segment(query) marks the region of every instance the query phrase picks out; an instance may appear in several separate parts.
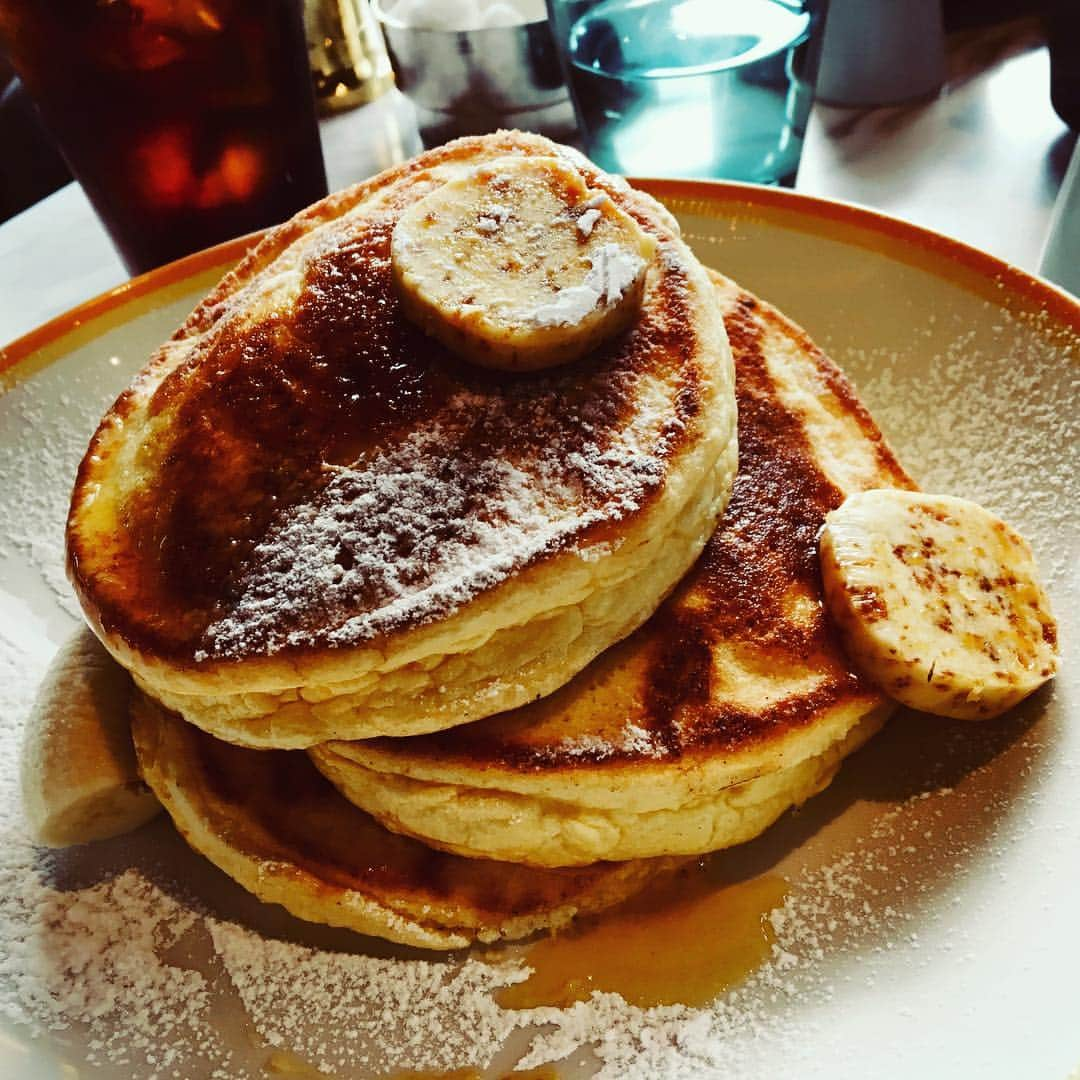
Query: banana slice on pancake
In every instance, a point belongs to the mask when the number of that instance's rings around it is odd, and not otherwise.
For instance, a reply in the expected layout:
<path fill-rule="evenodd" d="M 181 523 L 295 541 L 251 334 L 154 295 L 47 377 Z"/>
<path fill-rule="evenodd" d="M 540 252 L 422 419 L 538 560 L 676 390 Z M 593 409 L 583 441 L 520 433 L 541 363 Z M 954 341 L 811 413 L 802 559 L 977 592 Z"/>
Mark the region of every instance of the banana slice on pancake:
<path fill-rule="evenodd" d="M 852 659 L 891 697 L 916 709 L 957 719 L 982 719 L 1000 715 L 1042 685 L 1056 672 L 1056 626 L 1029 544 L 1007 524 L 977 504 L 955 497 L 894 490 L 872 490 L 852 496 L 828 516 L 820 538 L 821 568 L 827 606 L 839 626 Z"/>
<path fill-rule="evenodd" d="M 113 837 L 137 828 L 158 813 L 162 806 L 139 776 L 129 727 L 128 707 L 131 679 L 86 628 L 61 647 L 43 682 L 25 731 L 22 751 L 21 776 L 24 810 L 33 837 L 49 847 L 63 847 Z"/>
<path fill-rule="evenodd" d="M 394 228 L 391 252 L 394 281 L 407 315 L 461 356 L 483 366 L 514 371 L 535 370 L 573 361 L 628 327 L 640 305 L 647 267 L 655 252 L 656 244 L 604 191 L 589 189 L 580 173 L 566 161 L 554 156 L 497 158 L 440 187 L 407 209 Z"/>

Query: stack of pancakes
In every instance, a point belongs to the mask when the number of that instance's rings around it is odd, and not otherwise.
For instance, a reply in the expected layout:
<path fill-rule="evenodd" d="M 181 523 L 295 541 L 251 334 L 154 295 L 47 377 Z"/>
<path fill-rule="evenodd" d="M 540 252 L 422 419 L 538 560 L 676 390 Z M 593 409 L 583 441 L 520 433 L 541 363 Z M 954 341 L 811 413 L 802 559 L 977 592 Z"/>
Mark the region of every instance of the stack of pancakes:
<path fill-rule="evenodd" d="M 839 371 L 784 317 L 696 262 L 664 208 L 565 149 L 534 136 L 507 133 L 456 142 L 326 200 L 268 235 L 158 352 L 102 421 L 78 474 L 68 526 L 69 572 L 94 630 L 141 688 L 131 717 L 141 771 L 188 841 L 247 888 L 303 917 L 434 949 L 527 934 L 617 902 L 689 857 L 745 841 L 827 784 L 842 760 L 884 722 L 887 701 L 850 671 L 823 611 L 815 542 L 825 514 L 856 489 L 912 486 Z M 483 370 L 456 356 L 405 317 L 391 274 L 390 243 L 397 218 L 426 194 L 500 157 L 555 155 L 567 160 L 657 242 L 634 324 L 583 359 L 534 375 Z"/>

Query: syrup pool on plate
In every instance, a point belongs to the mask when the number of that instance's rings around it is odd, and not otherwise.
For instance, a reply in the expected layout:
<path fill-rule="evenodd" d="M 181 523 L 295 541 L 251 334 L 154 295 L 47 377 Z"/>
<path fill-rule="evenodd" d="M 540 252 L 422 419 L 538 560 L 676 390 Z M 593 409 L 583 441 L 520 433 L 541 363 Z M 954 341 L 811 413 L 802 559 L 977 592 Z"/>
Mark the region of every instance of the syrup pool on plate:
<path fill-rule="evenodd" d="M 708 860 L 649 889 L 608 914 L 585 920 L 565 933 L 544 938 L 530 948 L 524 959 L 534 972 L 526 981 L 502 989 L 495 1000 L 507 1009 L 525 1009 L 543 1006 L 565 1007 L 589 999 L 593 992 L 618 992 L 629 1004 L 644 1008 L 677 1004 L 702 1007 L 742 981 L 770 958 L 775 938 L 770 916 L 787 896 L 787 881 L 775 874 L 729 885 L 719 884 L 714 861 Z"/>

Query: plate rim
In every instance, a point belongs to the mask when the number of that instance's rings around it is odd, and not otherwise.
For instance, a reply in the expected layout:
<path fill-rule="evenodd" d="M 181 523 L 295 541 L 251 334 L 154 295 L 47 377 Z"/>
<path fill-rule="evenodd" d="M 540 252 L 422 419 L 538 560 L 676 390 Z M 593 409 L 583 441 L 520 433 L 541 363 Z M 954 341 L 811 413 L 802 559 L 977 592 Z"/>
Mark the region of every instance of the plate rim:
<path fill-rule="evenodd" d="M 900 256 L 895 245 L 908 245 L 914 257 L 904 260 L 949 281 L 941 260 L 954 263 L 960 272 L 951 277 L 954 284 L 969 288 L 979 280 L 1000 301 L 1012 294 L 1026 301 L 1025 307 L 1048 314 L 1066 331 L 1080 337 L 1080 300 L 1055 284 L 965 242 L 867 206 L 776 187 L 723 180 L 644 177 L 626 177 L 629 184 L 665 202 L 684 203 L 693 212 L 715 213 L 717 204 L 739 204 L 755 210 L 853 228 L 892 241 L 894 249 L 886 253 L 868 243 L 862 244 L 889 259 Z M 55 316 L 0 348 L 0 378 L 73 331 L 129 302 L 182 283 L 201 272 L 238 261 L 268 233 L 270 229 L 250 233 L 201 250 L 137 276 Z"/>
<path fill-rule="evenodd" d="M 0 397 L 6 389 L 5 371 L 31 379 L 35 373 L 33 355 L 47 346 L 66 345 L 65 339 L 82 326 L 170 286 L 182 285 L 201 273 L 206 273 L 242 257 L 262 234 L 249 234 L 188 256 L 108 290 L 51 319 L 17 339 L 7 348 L 0 347 Z M 701 181 L 643 180 L 635 183 L 658 197 L 682 201 L 706 200 L 714 204 L 744 202 L 751 207 L 806 208 L 808 203 L 861 211 L 850 218 L 859 225 L 871 219 L 898 226 L 901 239 L 916 239 L 920 233 L 930 238 L 936 261 L 951 252 L 973 253 L 975 267 L 993 267 L 996 274 L 1013 268 L 1001 260 L 948 237 L 877 212 L 838 202 L 747 185 Z M 1067 294 L 1062 294 L 1068 305 L 1064 310 L 1069 318 L 1062 322 L 1080 333 L 1080 304 Z M 1018 269 L 1016 274 L 1033 282 L 1032 296 L 1044 296 L 1043 281 Z M 55 1053 L 57 1044 L 50 1039 L 44 1042 L 49 1053 Z M 11 351 L 21 345 L 26 350 L 9 358 Z M 1041 326 L 1031 332 L 1047 333 Z M 934 263 L 944 272 L 941 261 Z M 990 275 L 979 273 L 988 280 Z M 773 200 L 770 195 L 782 196 Z"/>
<path fill-rule="evenodd" d="M 743 204 L 782 216 L 807 218 L 806 210 L 811 209 L 810 220 L 821 219 L 824 223 L 851 227 L 892 241 L 891 250 L 886 252 L 872 244 L 860 244 L 888 258 L 897 258 L 968 289 L 976 279 L 991 285 L 998 302 L 1008 293 L 1023 297 L 1031 308 L 1046 312 L 1074 334 L 1080 334 L 1080 299 L 1051 281 L 966 242 L 858 202 L 813 195 L 774 186 L 720 180 L 643 177 L 629 177 L 628 182 L 662 200 L 686 203 L 688 209 L 707 213 L 711 203 Z M 946 274 L 942 259 L 953 264 L 957 272 Z M 901 258 L 901 248 L 907 246 L 910 257 Z M 858 243 L 857 238 L 849 234 L 844 240 Z"/>

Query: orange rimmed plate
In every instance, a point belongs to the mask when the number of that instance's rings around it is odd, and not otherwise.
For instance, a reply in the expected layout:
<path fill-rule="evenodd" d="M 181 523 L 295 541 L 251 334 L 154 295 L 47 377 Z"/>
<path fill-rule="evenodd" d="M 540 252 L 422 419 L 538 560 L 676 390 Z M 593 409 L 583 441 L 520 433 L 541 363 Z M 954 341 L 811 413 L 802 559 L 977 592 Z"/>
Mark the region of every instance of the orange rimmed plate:
<path fill-rule="evenodd" d="M 1080 960 L 1074 913 L 1080 890 L 1080 729 L 1075 721 L 1080 682 L 1070 649 L 1080 633 L 1078 477 L 1080 306 L 1063 292 L 962 244 L 869 211 L 786 192 L 725 183 L 641 181 L 673 209 L 699 256 L 792 315 L 844 367 L 909 468 L 928 489 L 962 494 L 992 506 L 1030 536 L 1047 574 L 1066 646 L 1058 683 L 1003 720 L 978 727 L 902 714 L 867 749 L 851 759 L 829 791 L 749 845 L 725 855 L 732 879 L 777 872 L 790 881 L 789 923 L 778 931 L 784 952 L 771 983 L 753 980 L 716 1022 L 619 1012 L 614 1019 L 672 1050 L 662 1059 L 639 1057 L 644 1076 L 684 1055 L 685 1075 L 908 1078 L 912 1076 L 1067 1077 L 1080 1063 L 1074 984 Z M 78 622 L 62 579 L 62 525 L 72 473 L 100 413 L 154 347 L 250 244 L 234 242 L 158 270 L 49 323 L 0 353 L 0 660 L 10 741 L 44 663 Z M 110 886 L 127 867 L 165 888 L 175 916 L 207 905 L 214 919 L 284 941 L 394 960 L 408 986 L 416 954 L 303 924 L 249 900 L 158 822 L 127 838 L 61 855 L 46 872 L 25 846 L 16 791 L 0 773 L 0 821 L 6 852 L 0 872 L 23 865 L 19 901 L 0 901 L 2 940 L 19 944 L 0 968 L 0 1076 L 150 1076 L 156 1069 L 133 1038 L 126 1063 L 117 1061 L 132 1019 L 120 1013 L 36 1038 L 16 1018 L 36 985 L 68 993 L 73 969 L 57 961 L 72 944 L 63 919 L 34 917 L 34 903 L 64 912 L 83 894 L 108 911 L 126 894 Z M 241 1001 L 199 911 L 181 949 L 162 961 L 205 978 L 216 1050 L 182 1049 L 164 1075 L 209 1076 L 213 1055 L 229 1053 L 225 1075 L 260 1075 L 270 1055 L 268 1018 Z M 334 1076 L 366 1075 L 348 1066 L 349 1003 L 331 1029 L 305 1030 L 298 989 L 297 1024 L 285 1046 L 302 1054 L 320 1036 Z M 626 1075 L 615 1034 L 593 1059 L 577 1054 L 558 1074 L 569 1078 L 608 1060 L 610 1075 Z M 94 962 L 137 961 L 136 941 L 88 933 L 107 953 Z M 387 1065 L 408 1066 L 392 1034 L 386 1033 Z M 36 964 L 38 985 L 15 970 Z M 91 1046 L 106 1030 L 114 1049 Z M 427 1001 L 407 999 L 421 1019 Z M 587 1008 L 600 1031 L 606 1014 Z"/>

